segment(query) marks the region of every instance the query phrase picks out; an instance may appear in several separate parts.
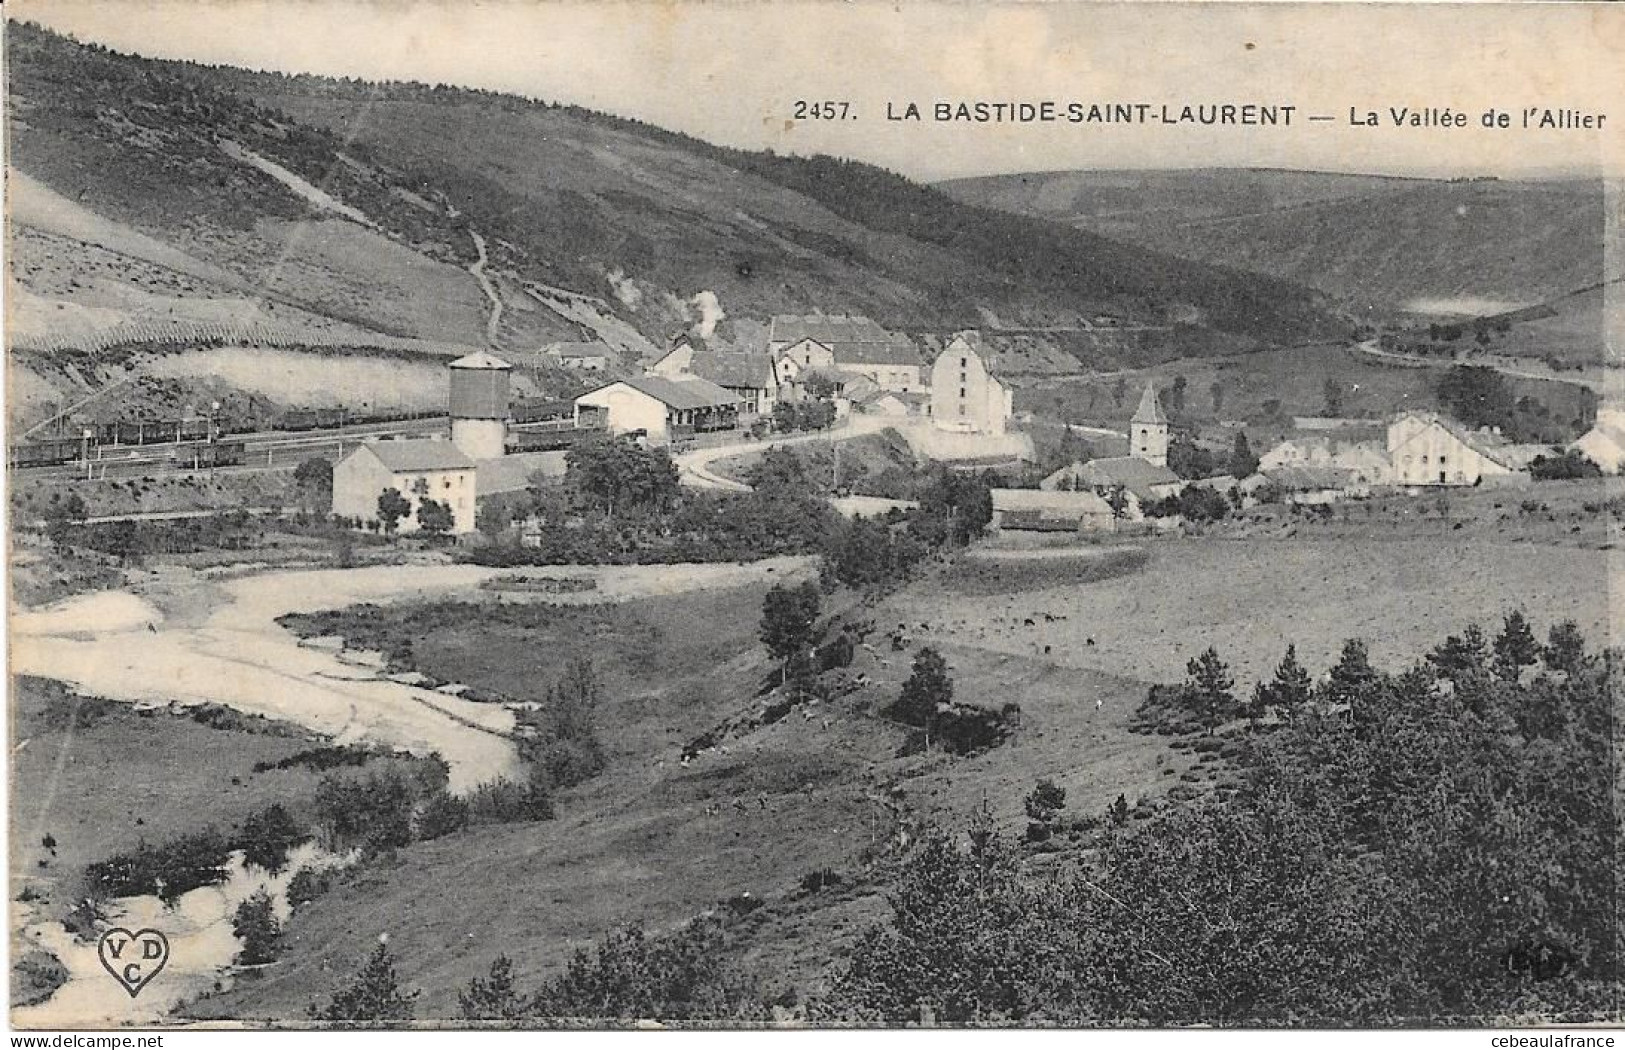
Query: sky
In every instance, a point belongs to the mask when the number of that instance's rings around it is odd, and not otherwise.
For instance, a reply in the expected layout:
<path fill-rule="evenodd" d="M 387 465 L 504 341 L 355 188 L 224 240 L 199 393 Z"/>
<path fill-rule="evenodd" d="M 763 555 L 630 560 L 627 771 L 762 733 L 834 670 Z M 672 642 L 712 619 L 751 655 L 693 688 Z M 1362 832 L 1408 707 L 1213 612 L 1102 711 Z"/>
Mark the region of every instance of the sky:
<path fill-rule="evenodd" d="M 694 2 L 690 0 L 603 0 L 593 3 L 295 0 L 11 0 L 7 13 L 133 53 L 294 72 L 449 83 L 505 91 L 627 115 L 720 144 L 798 154 L 828 153 L 867 160 L 921 179 L 1010 172 L 1113 168 L 1270 167 L 1430 175 L 1538 176 L 1622 171 L 1625 123 L 1619 70 L 1625 66 L 1625 10 L 1614 4 L 1388 4 L 821 2 Z M 1039 101 L 1167 105 L 1256 104 L 1296 107 L 1292 127 L 937 122 L 929 119 L 934 102 Z M 1607 115 L 1602 131 L 1485 129 L 1479 120 L 1490 107 L 1510 112 L 1516 125 L 1525 107 L 1553 107 Z M 1465 112 L 1466 128 L 1393 128 L 1393 108 Z M 846 120 L 796 119 L 796 102 L 847 102 Z M 911 102 L 928 118 L 919 122 L 886 120 Z M 1378 113 L 1377 127 L 1351 125 L 1350 110 Z"/>

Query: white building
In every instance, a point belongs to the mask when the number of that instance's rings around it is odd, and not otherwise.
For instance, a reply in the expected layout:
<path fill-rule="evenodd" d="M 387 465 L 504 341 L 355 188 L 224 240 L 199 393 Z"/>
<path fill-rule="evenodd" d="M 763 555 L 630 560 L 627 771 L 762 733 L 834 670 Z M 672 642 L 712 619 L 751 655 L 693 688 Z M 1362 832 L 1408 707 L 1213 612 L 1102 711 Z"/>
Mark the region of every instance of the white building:
<path fill-rule="evenodd" d="M 1285 439 L 1260 457 L 1258 470 L 1263 473 L 1294 467 L 1331 468 L 1347 472 L 1352 482 L 1368 485 L 1386 483 L 1391 473 L 1391 462 L 1386 446 L 1375 441 L 1340 441 L 1321 435 Z"/>
<path fill-rule="evenodd" d="M 1013 392 L 994 376 L 965 334 L 956 334 L 937 356 L 932 368 L 930 416 L 934 427 L 942 430 L 966 433 L 1003 435 L 1013 412 Z"/>
<path fill-rule="evenodd" d="M 442 503 L 450 509 L 454 535 L 474 531 L 476 508 L 476 472 L 474 462 L 452 442 L 440 439 L 374 440 L 361 445 L 337 463 L 333 472 L 333 513 L 339 516 L 369 522 L 378 520 L 378 500 L 385 491 L 391 488 L 406 500 L 411 510 L 398 522 L 397 531 L 404 534 L 420 529 L 419 508 L 426 499 Z"/>
<path fill-rule="evenodd" d="M 1584 455 L 1608 474 L 1618 474 L 1625 465 L 1625 410 L 1614 408 L 1599 409 L 1595 426 L 1569 446 Z"/>
<path fill-rule="evenodd" d="M 1485 482 L 1516 479 L 1522 466 L 1522 449 L 1502 441 L 1497 434 L 1487 431 L 1471 431 L 1435 413 L 1412 411 L 1398 415 L 1388 426 L 1387 445 L 1393 484 L 1413 486 L 1469 486 Z"/>
<path fill-rule="evenodd" d="M 577 427 L 590 426 L 600 421 L 611 434 L 642 432 L 649 444 L 660 445 L 696 433 L 730 429 L 737 426 L 741 400 L 738 395 L 704 379 L 693 376 L 675 379 L 658 376 L 639 376 L 613 382 L 582 395 L 575 399 Z"/>
<path fill-rule="evenodd" d="M 779 315 L 770 322 L 767 349 L 773 360 L 776 377 L 781 384 L 794 383 L 805 370 L 837 368 L 848 375 L 868 377 L 883 389 L 904 392 L 921 392 L 925 389 L 919 350 L 906 335 L 887 331 L 866 317 L 842 315 Z"/>

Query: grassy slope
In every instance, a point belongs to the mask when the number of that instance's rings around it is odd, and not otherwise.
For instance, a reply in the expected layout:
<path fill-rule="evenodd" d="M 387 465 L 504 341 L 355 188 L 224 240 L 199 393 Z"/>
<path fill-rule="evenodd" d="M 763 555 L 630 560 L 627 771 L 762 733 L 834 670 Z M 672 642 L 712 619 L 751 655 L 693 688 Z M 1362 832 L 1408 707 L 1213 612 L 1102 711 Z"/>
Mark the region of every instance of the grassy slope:
<path fill-rule="evenodd" d="M 1133 411 L 1146 378 L 1154 379 L 1167 407 L 1167 391 L 1177 376 L 1185 376 L 1187 387 L 1185 418 L 1202 425 L 1217 419 L 1262 420 L 1264 403 L 1279 400 L 1283 417 L 1324 414 L 1326 379 L 1335 380 L 1344 393 L 1344 414 L 1382 419 L 1406 408 L 1437 408 L 1434 386 L 1443 369 L 1396 366 L 1341 346 L 1318 346 L 1255 353 L 1211 360 L 1173 362 L 1122 377 L 1124 395 L 1119 405 L 1112 398 L 1120 377 L 1044 382 L 1018 388 L 1017 410 L 1030 410 L 1045 418 L 1077 422 L 1091 419 L 1124 422 Z M 1516 397 L 1531 396 L 1547 405 L 1556 420 L 1571 421 L 1574 437 L 1586 429 L 1581 421 L 1595 401 L 1583 388 L 1563 382 L 1509 377 L 1505 381 Z M 1216 380 L 1222 387 L 1220 410 L 1214 411 L 1211 387 Z"/>
<path fill-rule="evenodd" d="M 968 180 L 946 184 L 944 189 L 961 198 L 1101 230 L 1164 251 L 1300 281 L 1355 302 L 1391 307 L 1415 298 L 1469 296 L 1523 303 L 1543 301 L 1595 283 L 1602 278 L 1604 219 L 1601 185 L 1593 182 L 1510 183 L 1488 182 L 1458 183 L 1302 173 L 1220 171 L 1181 173 L 1074 172 Z"/>
<path fill-rule="evenodd" d="M 1541 629 L 1559 619 L 1574 618 L 1588 637 L 1607 637 L 1607 625 L 1618 619 L 1595 582 L 1620 569 L 1613 553 L 1507 540 L 1505 533 L 1470 537 L 1432 520 L 1407 531 L 1357 519 L 1351 535 L 1323 540 L 1308 524 L 1270 539 L 1177 541 L 1153 545 L 1151 562 L 1143 573 L 1098 583 L 995 598 L 960 595 L 940 587 L 913 590 L 902 618 L 931 623 L 925 638 L 1034 658 L 1050 645 L 1049 658 L 1064 665 L 1156 682 L 1180 680 L 1187 660 L 1214 644 L 1246 686 L 1273 667 L 1290 641 L 1313 673 L 1331 666 L 1343 638 L 1364 637 L 1379 663 L 1414 657 L 1418 647 L 1474 621 L 1497 627 L 1502 613 L 1520 605 Z M 1517 496 L 1503 497 L 1515 508 Z"/>
<path fill-rule="evenodd" d="M 1175 306 L 1192 306 L 1211 326 L 1253 339 L 1293 341 L 1330 323 L 1314 297 L 1301 288 L 1186 262 L 1061 227 L 959 205 L 937 192 L 868 166 L 740 153 L 580 110 L 554 108 L 489 94 L 281 78 L 136 59 L 81 47 L 20 25 L 10 33 L 14 155 L 29 174 L 109 218 L 159 236 L 186 229 L 189 252 L 268 282 L 326 312 L 357 317 L 385 330 L 442 335 L 471 332 L 480 311 L 473 284 L 455 271 L 474 257 L 468 226 L 487 235 L 497 264 L 534 279 L 602 297 L 610 270 L 625 271 L 647 292 L 641 312 L 620 311 L 648 334 L 665 335 L 676 315 L 662 292 L 684 298 L 709 287 L 735 316 L 810 309 L 866 311 L 892 323 L 973 324 L 983 304 L 1014 320 L 1044 320 L 1108 306 L 1153 320 Z M 329 219 L 311 226 L 308 205 L 263 173 L 227 157 L 210 140 L 228 137 L 359 209 L 440 269 L 372 264 L 401 250 L 354 225 Z M 376 280 L 378 295 L 359 294 Z M 425 314 L 425 299 L 443 307 Z"/>
<path fill-rule="evenodd" d="M 851 670 L 872 680 L 861 692 L 726 739 L 727 753 L 711 750 L 685 769 L 677 761 L 682 743 L 746 710 L 770 666 L 753 641 L 762 591 L 748 589 L 540 615 L 529 630 L 501 622 L 475 633 L 463 622 L 434 629 L 401 606 L 382 620 L 415 636 L 417 665 L 480 687 L 519 696 L 537 695 L 564 658 L 590 654 L 604 672 L 612 700 L 599 719 L 612 764 L 601 777 L 563 796 L 555 822 L 485 829 L 404 850 L 398 867 L 377 870 L 297 913 L 289 929 L 287 958 L 272 974 L 195 1007 L 204 1016 L 295 1017 L 387 929 L 406 985 L 424 989 L 420 1017 L 453 1016 L 456 990 L 501 951 L 513 957 L 522 985 L 563 965 L 570 949 L 625 921 L 663 929 L 745 891 L 770 903 L 744 923 L 755 970 L 769 988 L 811 989 L 845 944 L 885 910 L 877 884 L 863 879 L 857 853 L 873 843 L 884 844 L 898 826 L 883 800 L 891 784 L 913 815 L 954 823 L 990 798 L 1000 820 L 1016 820 L 1021 790 L 1037 775 L 1055 771 L 1074 791 L 1080 807 L 1103 807 L 1130 784 L 1160 784 L 1161 745 L 1126 731 L 1127 715 L 1144 688 L 1136 682 L 970 647 L 947 649 L 960 699 L 997 705 L 1016 692 L 1025 707 L 1025 727 L 1012 744 L 968 761 L 936 755 L 895 758 L 904 732 L 874 718 L 871 709 L 894 698 L 908 672 L 909 652 L 893 652 L 879 633 Z M 824 867 L 844 873 L 843 889 L 809 898 L 795 889 L 802 875 Z M 886 604 L 872 613 L 883 629 L 894 611 Z M 1103 711 L 1082 700 L 1108 699 Z"/>
<path fill-rule="evenodd" d="M 1246 215 L 1398 192 L 1415 183 L 1411 180 L 1373 176 L 1257 169 L 1202 169 L 1185 171 L 1142 170 L 1037 172 L 950 180 L 940 185 L 955 197 L 994 208 L 1028 212 L 1072 224 L 1131 233 L 1143 225 L 1180 223 Z"/>
<path fill-rule="evenodd" d="M 71 903 L 85 865 L 145 842 L 159 843 L 210 823 L 223 832 L 254 810 L 278 801 L 296 806 L 313 791 L 317 777 L 306 770 L 251 772 L 255 762 L 274 762 L 319 743 L 289 726 L 283 735 L 216 729 L 170 714 L 139 717 L 127 705 L 85 699 L 98 715 L 91 725 L 73 728 L 69 720 L 48 718 L 47 710 L 72 705 L 74 698 L 52 684 L 21 678 L 12 693 L 12 775 L 14 784 L 10 862 L 14 887 L 31 886 L 48 902 Z M 54 857 L 40 845 L 46 834 L 57 840 Z"/>

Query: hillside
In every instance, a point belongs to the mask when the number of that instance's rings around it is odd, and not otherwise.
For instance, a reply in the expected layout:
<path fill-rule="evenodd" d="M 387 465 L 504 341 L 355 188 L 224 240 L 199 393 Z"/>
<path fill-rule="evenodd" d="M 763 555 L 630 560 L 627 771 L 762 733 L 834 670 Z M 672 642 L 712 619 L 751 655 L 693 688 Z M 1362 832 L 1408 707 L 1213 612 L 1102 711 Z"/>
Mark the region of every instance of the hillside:
<path fill-rule="evenodd" d="M 1061 226 L 962 204 L 933 189 L 863 164 L 743 153 L 587 111 L 463 89 L 273 75 L 126 56 L 18 23 L 8 33 L 13 168 L 46 195 L 72 204 L 73 222 L 13 219 L 22 238 L 68 237 L 45 254 L 62 287 L 40 291 L 41 273 L 12 272 L 24 291 L 45 298 L 37 328 L 50 329 L 57 312 L 112 311 L 81 322 L 102 325 L 185 313 L 169 299 L 231 298 L 314 325 L 342 324 L 366 340 L 415 340 L 430 348 L 492 343 L 499 349 L 594 337 L 633 353 L 685 326 L 715 324 L 706 291 L 727 317 L 759 318 L 781 311 L 863 312 L 892 327 L 937 330 L 996 318 L 1010 326 L 1067 326 L 1102 310 L 1150 325 L 1181 322 L 1181 354 L 1294 342 L 1340 328 L 1318 295 L 1298 286 L 1182 260 Z M 161 302 L 132 302 L 130 277 L 115 288 L 74 285 L 74 251 L 113 251 L 194 286 Z"/>
<path fill-rule="evenodd" d="M 1603 281 L 1604 198 L 1600 181 L 1447 181 L 1282 171 L 1196 170 L 1183 172 L 1058 172 L 958 180 L 941 185 L 955 199 L 1058 221 L 1192 259 L 1219 262 L 1258 273 L 1300 281 L 1361 308 L 1431 314 L 1489 314 L 1554 299 Z"/>

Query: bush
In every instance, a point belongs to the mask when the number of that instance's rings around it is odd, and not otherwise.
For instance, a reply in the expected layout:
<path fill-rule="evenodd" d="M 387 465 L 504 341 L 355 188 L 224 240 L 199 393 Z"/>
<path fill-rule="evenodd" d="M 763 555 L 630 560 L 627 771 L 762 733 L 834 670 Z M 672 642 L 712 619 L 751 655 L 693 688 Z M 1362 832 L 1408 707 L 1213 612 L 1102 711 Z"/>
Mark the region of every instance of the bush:
<path fill-rule="evenodd" d="M 307 866 L 296 872 L 290 880 L 286 892 L 286 897 L 290 907 L 296 908 L 312 901 L 330 891 L 336 880 L 335 868 Z"/>
<path fill-rule="evenodd" d="M 471 823 L 504 823 L 538 821 L 552 819 L 554 815 L 550 786 L 544 773 L 534 772 L 528 781 L 516 781 L 504 778 L 480 784 L 467 798 L 467 813 Z"/>
<path fill-rule="evenodd" d="M 1530 475 L 1536 481 L 1557 480 L 1570 480 L 1599 477 L 1603 474 L 1600 467 L 1578 450 L 1570 449 L 1556 456 L 1536 456 L 1530 464 Z"/>
<path fill-rule="evenodd" d="M 818 892 L 828 887 L 840 885 L 843 880 L 841 873 L 828 867 L 805 872 L 799 881 L 800 888 L 809 893 Z"/>
<path fill-rule="evenodd" d="M 285 864 L 289 851 L 312 838 L 309 830 L 304 827 L 280 804 L 273 804 L 265 809 L 252 814 L 244 821 L 236 843 L 243 852 L 246 862 L 272 874 L 279 872 Z"/>
<path fill-rule="evenodd" d="M 767 1011 L 754 986 L 730 961 L 721 924 L 714 918 L 699 918 L 673 934 L 649 938 L 641 928 L 633 927 L 608 933 L 593 950 L 578 949 L 563 974 L 543 984 L 530 1008 L 539 1017 L 608 1020 L 711 1020 L 766 1021 Z"/>
<path fill-rule="evenodd" d="M 381 941 L 356 976 L 332 996 L 325 1006 L 311 1005 L 308 1012 L 311 1019 L 344 1025 L 388 1027 L 390 1023 L 411 1020 L 419 992 L 401 992 L 387 944 Z"/>
<path fill-rule="evenodd" d="M 319 783 L 314 799 L 319 821 L 327 830 L 336 848 L 360 847 L 368 852 L 379 852 L 407 845 L 412 841 L 413 818 L 419 795 L 409 778 L 398 769 L 389 768 L 364 775 L 331 774 Z"/>
<path fill-rule="evenodd" d="M 417 837 L 421 840 L 433 840 L 465 829 L 470 821 L 469 805 L 463 800 L 443 790 L 428 797 L 417 816 Z"/>
<path fill-rule="evenodd" d="M 299 768 L 306 768 L 318 772 L 338 768 L 359 766 L 381 754 L 376 748 L 362 745 L 349 744 L 338 746 L 325 746 L 301 751 L 273 762 L 256 762 L 252 768 L 254 773 Z"/>
<path fill-rule="evenodd" d="M 180 837 L 155 848 L 142 843 L 132 852 L 117 855 L 87 866 L 86 877 L 94 895 L 104 898 L 155 895 L 171 906 L 185 893 L 204 886 L 217 885 L 225 881 L 231 850 L 225 838 L 212 828 L 197 833 Z"/>
<path fill-rule="evenodd" d="M 234 913 L 232 923 L 233 932 L 242 943 L 236 962 L 245 965 L 261 965 L 275 961 L 282 928 L 275 916 L 273 902 L 265 890 L 261 889 L 240 904 Z"/>

